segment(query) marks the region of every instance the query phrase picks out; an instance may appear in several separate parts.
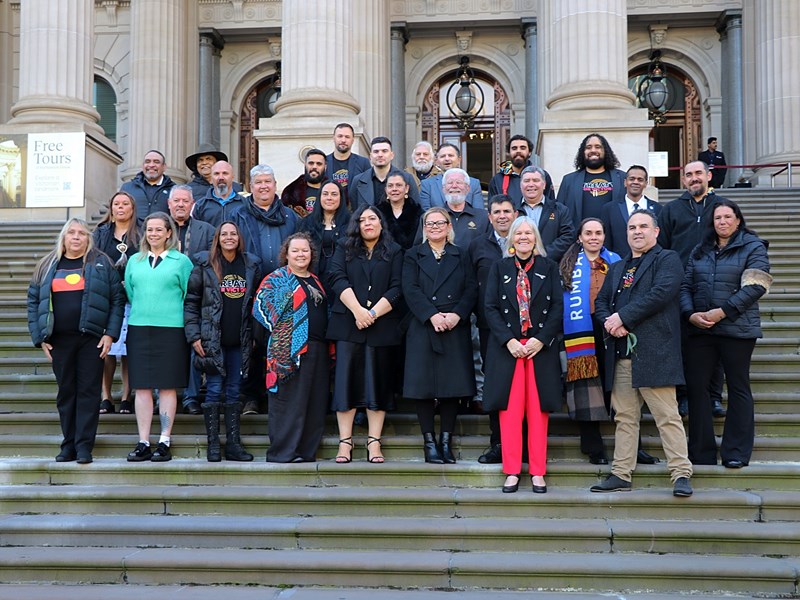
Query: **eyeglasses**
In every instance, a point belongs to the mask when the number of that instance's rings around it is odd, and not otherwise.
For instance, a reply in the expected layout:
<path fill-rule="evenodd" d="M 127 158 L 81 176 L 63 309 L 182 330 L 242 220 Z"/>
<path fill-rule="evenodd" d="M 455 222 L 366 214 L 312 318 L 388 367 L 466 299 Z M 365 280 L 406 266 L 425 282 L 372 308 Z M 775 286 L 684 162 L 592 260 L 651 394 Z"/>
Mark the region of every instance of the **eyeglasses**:
<path fill-rule="evenodd" d="M 448 225 L 448 221 L 444 220 L 441 220 L 437 221 L 427 221 L 424 223 L 425 227 L 430 228 L 439 228 L 444 227 Z"/>

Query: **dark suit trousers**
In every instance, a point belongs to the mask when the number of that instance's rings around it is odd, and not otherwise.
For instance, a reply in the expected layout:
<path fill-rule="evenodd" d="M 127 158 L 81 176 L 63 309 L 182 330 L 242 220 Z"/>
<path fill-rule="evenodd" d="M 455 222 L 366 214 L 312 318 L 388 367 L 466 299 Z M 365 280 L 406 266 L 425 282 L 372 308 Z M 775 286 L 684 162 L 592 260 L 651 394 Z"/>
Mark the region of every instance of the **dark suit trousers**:
<path fill-rule="evenodd" d="M 307 351 L 301 358 L 299 370 L 286 380 L 279 382 L 278 391 L 274 393 L 270 392 L 268 426 L 270 446 L 267 452 L 267 461 L 285 463 L 300 460 L 307 462 L 316 460 L 316 454 L 323 435 L 330 390 L 328 345 L 324 342 L 309 341 Z"/>
<path fill-rule="evenodd" d="M 717 464 L 717 450 L 712 411 L 708 387 L 717 364 L 722 361 L 728 387 L 728 409 L 723 432 L 720 456 L 722 460 L 739 460 L 748 465 L 751 456 L 754 440 L 754 404 L 750 386 L 750 362 L 756 339 L 741 339 L 712 335 L 692 335 L 686 345 L 687 365 L 687 387 L 689 406 L 689 457 L 693 464 Z"/>
<path fill-rule="evenodd" d="M 67 453 L 89 454 L 93 451 L 99 419 L 99 405 L 104 361 L 100 359 L 99 338 L 92 335 L 77 333 L 55 334 L 50 342 L 52 346 L 52 368 L 58 384 L 58 389 L 56 402 L 59 415 L 63 438 L 61 449 Z"/>

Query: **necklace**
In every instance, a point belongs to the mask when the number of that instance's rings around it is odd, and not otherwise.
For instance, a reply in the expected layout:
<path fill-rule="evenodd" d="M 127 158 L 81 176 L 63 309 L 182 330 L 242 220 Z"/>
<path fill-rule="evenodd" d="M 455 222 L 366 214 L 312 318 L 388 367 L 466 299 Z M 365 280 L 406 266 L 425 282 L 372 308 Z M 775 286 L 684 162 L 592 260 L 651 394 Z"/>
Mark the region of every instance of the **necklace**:
<path fill-rule="evenodd" d="M 432 246 L 431 245 L 431 249 L 435 259 L 438 261 L 446 254 L 446 250 L 443 246 L 441 250 L 438 250 Z"/>

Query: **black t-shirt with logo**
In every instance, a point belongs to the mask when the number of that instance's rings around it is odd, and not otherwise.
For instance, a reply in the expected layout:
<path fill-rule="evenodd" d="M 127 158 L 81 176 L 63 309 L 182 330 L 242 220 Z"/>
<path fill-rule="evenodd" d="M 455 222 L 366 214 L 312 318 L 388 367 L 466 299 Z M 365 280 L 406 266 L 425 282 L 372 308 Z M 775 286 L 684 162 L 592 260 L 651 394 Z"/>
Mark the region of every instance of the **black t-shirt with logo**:
<path fill-rule="evenodd" d="M 332 168 L 333 172 L 329 175 L 331 179 L 339 184 L 342 188 L 346 188 L 349 183 L 349 177 L 348 160 L 339 160 L 334 157 L 332 161 Z"/>
<path fill-rule="evenodd" d="M 54 323 L 53 333 L 75 333 L 79 331 L 82 299 L 85 286 L 85 281 L 83 269 L 84 265 L 83 257 L 72 259 L 62 257 L 58 262 L 51 286 L 51 293 Z"/>
<path fill-rule="evenodd" d="M 219 285 L 223 306 L 221 324 L 221 343 L 223 347 L 237 346 L 241 345 L 241 328 L 244 297 L 247 290 L 246 271 L 245 263 L 242 255 L 237 255 L 235 259 L 230 263 L 222 256 L 222 276 Z"/>
<path fill-rule="evenodd" d="M 603 206 L 612 200 L 613 193 L 613 185 L 610 172 L 606 171 L 599 173 L 590 173 L 586 170 L 584 179 L 582 206 L 582 218 L 600 218 Z"/>

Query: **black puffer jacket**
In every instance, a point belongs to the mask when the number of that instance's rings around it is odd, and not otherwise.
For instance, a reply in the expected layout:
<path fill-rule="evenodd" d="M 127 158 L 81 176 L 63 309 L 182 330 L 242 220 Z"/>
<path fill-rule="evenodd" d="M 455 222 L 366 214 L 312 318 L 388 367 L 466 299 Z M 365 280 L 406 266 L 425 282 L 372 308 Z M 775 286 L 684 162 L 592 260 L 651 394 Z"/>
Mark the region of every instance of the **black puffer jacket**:
<path fill-rule="evenodd" d="M 221 326 L 223 306 L 222 296 L 219 290 L 219 280 L 209 261 L 209 252 L 204 251 L 195 255 L 196 264 L 190 276 L 185 302 L 184 318 L 186 339 L 190 344 L 199 339 L 205 352 L 205 358 L 195 354 L 195 366 L 204 372 L 225 376 L 221 342 Z M 244 253 L 247 288 L 242 306 L 242 317 L 240 334 L 242 355 L 242 378 L 248 373 L 253 344 L 252 325 L 252 310 L 253 298 L 261 280 L 260 260 L 252 254 Z"/>
<path fill-rule="evenodd" d="M 120 334 L 123 318 L 125 298 L 120 278 L 109 259 L 104 253 L 93 250 L 86 261 L 84 270 L 85 286 L 82 296 L 79 331 L 99 338 L 107 334 L 117 341 Z M 34 345 L 39 347 L 52 336 L 54 323 L 51 302 L 51 286 L 57 265 L 55 261 L 41 281 L 31 281 L 28 291 L 27 307 L 29 331 Z"/>
<path fill-rule="evenodd" d="M 686 268 L 686 274 L 681 288 L 680 303 L 682 317 L 686 320 L 695 312 L 703 312 L 720 307 L 727 316 L 709 329 L 701 329 L 689 324 L 689 334 L 710 334 L 745 339 L 762 338 L 758 300 L 767 292 L 772 281 L 766 243 L 755 235 L 745 231 L 739 231 L 722 250 L 710 249 L 698 258 L 693 251 Z"/>

